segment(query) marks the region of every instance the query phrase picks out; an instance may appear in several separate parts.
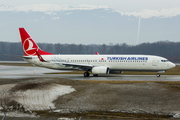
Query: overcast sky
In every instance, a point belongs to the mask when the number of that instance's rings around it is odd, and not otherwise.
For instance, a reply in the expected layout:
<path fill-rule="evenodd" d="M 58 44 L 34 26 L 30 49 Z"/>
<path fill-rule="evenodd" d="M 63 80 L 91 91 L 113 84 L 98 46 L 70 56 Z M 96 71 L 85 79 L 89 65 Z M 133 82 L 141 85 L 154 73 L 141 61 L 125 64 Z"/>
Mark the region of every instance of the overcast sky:
<path fill-rule="evenodd" d="M 180 0 L 0 0 L 0 12 L 3 11 L 38 11 L 48 13 L 53 13 L 52 15 L 52 19 L 56 20 L 60 19 L 60 16 L 56 16 L 56 11 L 74 9 L 82 10 L 83 9 L 89 9 L 106 8 L 110 8 L 117 12 L 121 13 L 121 15 L 128 16 L 135 16 L 137 19 L 133 19 L 135 20 L 134 25 L 138 27 L 137 30 L 132 33 L 136 34 L 138 30 L 137 40 L 138 39 L 144 39 L 149 40 L 146 38 L 157 41 L 158 40 L 175 40 L 179 41 L 179 27 L 175 21 L 179 21 L 175 17 L 180 15 Z M 143 34 L 144 31 L 140 29 L 147 25 L 148 23 L 146 24 L 142 22 L 145 22 L 147 19 L 152 18 L 173 18 L 172 22 L 165 22 L 165 20 L 166 19 L 160 19 L 163 20 L 161 23 L 164 21 L 165 25 L 169 25 L 170 26 L 166 28 L 167 30 L 171 29 L 171 31 L 165 31 L 164 33 L 160 30 L 156 33 L 158 34 L 159 32 L 164 34 L 161 35 L 152 35 L 146 36 L 146 34 Z M 9 24 L 0 24 L 0 32 L 1 34 L 0 39 L 3 40 L 8 39 L 8 41 L 12 39 L 17 41 L 14 36 L 7 38 L 6 31 L 5 33 L 4 28 L 8 28 L 7 30 L 9 31 Z M 122 35 L 117 35 L 117 37 L 112 39 L 115 40 L 122 39 L 126 41 L 127 43 L 126 37 L 123 38 Z M 6 21 L 10 23 L 18 22 L 19 21 L 14 21 L 10 14 L 11 19 L 4 20 L 6 23 Z M 22 23 L 16 23 L 17 27 L 13 28 L 14 32 L 19 26 L 18 25 L 22 26 L 21 24 Z M 157 26 L 160 28 L 155 28 L 155 30 L 164 28 L 163 27 L 164 25 L 160 26 Z M 174 33 L 169 35 L 169 37 L 165 36 L 169 32 Z M 127 36 L 134 36 L 129 34 L 129 31 L 125 33 L 129 35 Z M 109 34 L 110 38 L 111 36 L 115 37 L 116 35 L 112 36 L 114 35 Z M 68 43 L 73 43 L 75 39 L 71 39 L 73 40 L 72 41 Z M 114 31 L 110 31 L 110 33 L 114 34 Z M 105 43 L 109 43 L 109 39 L 105 42 Z M 149 34 L 154 31 L 154 28 L 153 30 L 149 32 Z M 88 38 L 89 34 L 84 37 Z M 133 40 L 134 39 L 136 39 L 136 38 L 135 34 Z M 33 18 L 31 19 L 36 19 L 37 22 L 37 18 Z M 100 31 L 103 33 L 105 30 Z M 112 41 L 112 42 L 117 43 L 116 41 Z M 55 11 L 55 12 L 48 12 L 50 11 Z M 27 24 L 23 26 L 23 27 L 27 26 Z M 143 35 L 147 37 L 143 38 Z M 129 43 L 133 43 L 130 41 L 129 39 Z M 97 37 L 102 36 L 101 34 Z M 91 38 L 95 40 L 97 39 L 93 38 Z M 11 6 L 6 6 L 6 5 L 10 5 Z M 142 19 L 138 19 L 139 18 L 143 18 Z M 4 31 L 4 35 L 3 37 L 3 33 Z M 66 40 L 65 36 L 64 39 Z M 73 23 L 72 20 L 71 23 Z M 91 42 L 94 43 L 94 41 Z M 34 24 L 36 23 L 35 21 Z M 47 23 L 50 24 L 52 23 Z M 140 33 L 140 38 L 139 36 Z M 58 38 L 53 38 L 56 39 Z M 128 38 L 131 39 L 133 38 Z"/>
<path fill-rule="evenodd" d="M 130 12 L 137 11 L 144 9 L 148 9 L 155 10 L 164 8 L 167 9 L 171 8 L 180 7 L 180 0 L 0 0 L 0 4 L 17 5 L 25 5 L 42 4 L 48 4 L 65 5 L 76 6 L 81 5 L 85 5 L 83 4 L 89 5 L 93 5 L 100 6 L 104 5 L 109 7 L 118 11 L 126 12 Z"/>

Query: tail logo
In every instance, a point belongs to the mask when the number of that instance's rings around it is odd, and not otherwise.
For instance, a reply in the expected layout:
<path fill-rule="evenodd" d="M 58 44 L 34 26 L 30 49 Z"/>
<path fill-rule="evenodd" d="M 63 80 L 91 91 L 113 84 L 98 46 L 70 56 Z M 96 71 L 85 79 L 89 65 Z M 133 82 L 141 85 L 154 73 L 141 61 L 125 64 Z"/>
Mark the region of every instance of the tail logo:
<path fill-rule="evenodd" d="M 31 38 L 27 38 L 24 42 L 23 44 L 23 48 L 24 52 L 28 55 L 35 55 L 36 53 L 36 49 L 38 49 L 37 45 L 35 44 Z"/>

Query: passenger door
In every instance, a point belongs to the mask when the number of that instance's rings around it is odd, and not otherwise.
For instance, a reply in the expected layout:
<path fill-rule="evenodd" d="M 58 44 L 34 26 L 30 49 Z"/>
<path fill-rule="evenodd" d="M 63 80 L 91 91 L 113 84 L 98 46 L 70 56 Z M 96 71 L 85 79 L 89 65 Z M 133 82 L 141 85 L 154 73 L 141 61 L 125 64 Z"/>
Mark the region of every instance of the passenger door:
<path fill-rule="evenodd" d="M 155 58 L 152 63 L 152 66 L 156 67 L 157 65 L 157 60 Z"/>

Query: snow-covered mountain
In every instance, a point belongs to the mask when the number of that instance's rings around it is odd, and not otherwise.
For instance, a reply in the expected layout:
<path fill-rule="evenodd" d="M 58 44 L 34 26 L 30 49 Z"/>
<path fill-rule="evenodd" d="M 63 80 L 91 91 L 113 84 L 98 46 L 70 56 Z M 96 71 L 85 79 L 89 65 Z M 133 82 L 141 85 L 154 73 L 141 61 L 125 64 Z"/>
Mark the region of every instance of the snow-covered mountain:
<path fill-rule="evenodd" d="M 7 5 L 0 5 L 0 41 L 7 41 L 18 42 L 19 38 L 18 27 L 25 27 L 27 30 L 37 42 L 62 43 L 92 44 L 96 43 L 98 44 L 121 43 L 136 44 L 138 28 L 139 26 L 140 30 L 139 38 L 139 43 L 146 42 L 152 42 L 161 40 L 180 41 L 179 29 L 180 27 L 179 20 L 180 22 L 180 9 L 176 8 L 167 10 L 163 9 L 155 11 L 149 10 L 143 10 L 138 12 L 126 13 L 114 10 L 106 6 L 80 5 L 82 6 L 67 6 L 49 5 L 43 4 L 45 5 L 30 5 L 32 6 L 24 5 L 19 6 Z"/>

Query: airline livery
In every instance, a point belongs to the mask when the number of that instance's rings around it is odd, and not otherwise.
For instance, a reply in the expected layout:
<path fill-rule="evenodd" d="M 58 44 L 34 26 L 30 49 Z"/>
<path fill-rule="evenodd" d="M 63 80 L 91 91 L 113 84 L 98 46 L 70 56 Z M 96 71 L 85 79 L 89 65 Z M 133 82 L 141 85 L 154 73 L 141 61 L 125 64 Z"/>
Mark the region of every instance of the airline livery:
<path fill-rule="evenodd" d="M 97 52 L 96 54 L 92 55 L 55 55 L 51 53 L 41 50 L 39 47 L 27 32 L 24 28 L 19 28 L 24 54 L 23 59 L 28 62 L 35 65 L 42 67 L 59 70 L 76 70 L 85 71 L 84 73 L 84 77 L 89 77 L 90 73 L 94 74 L 93 75 L 93 76 L 97 76 L 100 74 L 122 73 L 124 71 L 153 71 L 157 72 L 157 77 L 160 77 L 160 73 L 164 73 L 165 71 L 174 67 L 175 67 L 175 64 L 169 61 L 165 58 L 159 56 L 147 55 L 101 55 Z"/>

